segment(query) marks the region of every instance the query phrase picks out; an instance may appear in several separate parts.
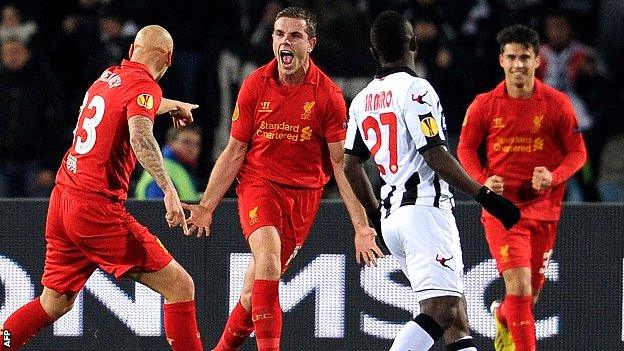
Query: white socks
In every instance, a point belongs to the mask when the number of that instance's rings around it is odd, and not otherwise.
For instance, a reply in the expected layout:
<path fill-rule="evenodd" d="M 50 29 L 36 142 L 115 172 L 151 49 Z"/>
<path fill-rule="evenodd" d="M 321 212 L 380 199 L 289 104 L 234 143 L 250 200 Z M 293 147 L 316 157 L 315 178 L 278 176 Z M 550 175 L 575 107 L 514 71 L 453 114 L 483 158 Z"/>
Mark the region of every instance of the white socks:
<path fill-rule="evenodd" d="M 412 320 L 407 323 L 396 336 L 390 351 L 427 351 L 434 345 L 434 341 L 431 337 L 422 327 Z"/>

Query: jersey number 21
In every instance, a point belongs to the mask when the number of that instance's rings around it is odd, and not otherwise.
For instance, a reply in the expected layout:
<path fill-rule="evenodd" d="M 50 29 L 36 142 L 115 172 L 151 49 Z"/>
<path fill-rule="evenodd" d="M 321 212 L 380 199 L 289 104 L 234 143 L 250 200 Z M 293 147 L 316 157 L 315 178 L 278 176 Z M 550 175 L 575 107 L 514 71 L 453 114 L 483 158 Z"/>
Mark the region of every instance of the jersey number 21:
<path fill-rule="evenodd" d="M 389 171 L 394 174 L 398 171 L 397 140 L 397 118 L 395 113 L 391 112 L 380 113 L 380 118 L 381 124 L 388 127 L 388 133 L 387 133 L 389 140 L 388 144 L 389 160 Z M 384 134 L 382 134 L 381 127 L 377 120 L 373 116 L 368 116 L 361 122 L 365 140 L 369 140 L 369 130 L 373 132 L 375 136 L 375 143 L 370 150 L 372 156 L 374 157 L 379 151 L 382 144 L 382 139 Z M 379 164 L 378 165 L 379 172 L 383 175 L 387 173 L 385 165 Z"/>

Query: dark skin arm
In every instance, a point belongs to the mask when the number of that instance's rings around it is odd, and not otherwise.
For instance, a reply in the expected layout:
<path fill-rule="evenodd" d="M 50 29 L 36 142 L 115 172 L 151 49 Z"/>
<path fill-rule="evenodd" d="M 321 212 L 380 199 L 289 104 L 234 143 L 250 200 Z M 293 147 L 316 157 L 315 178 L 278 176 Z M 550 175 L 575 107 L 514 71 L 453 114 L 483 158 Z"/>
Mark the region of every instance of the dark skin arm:
<path fill-rule="evenodd" d="M 442 146 L 437 146 L 426 150 L 423 154 L 424 159 L 431 169 L 450 185 L 460 190 L 473 198 L 477 196 L 482 185 L 471 178 L 455 158 Z"/>
<path fill-rule="evenodd" d="M 470 177 L 453 156 L 442 146 L 438 146 L 429 149 L 424 152 L 423 156 L 425 160 L 435 173 L 452 186 L 473 197 L 477 195 L 482 186 Z M 346 154 L 345 157 L 345 173 L 350 184 L 358 199 L 366 209 L 367 213 L 371 213 L 378 209 L 379 203 L 374 194 L 371 183 L 366 174 L 363 167 L 364 159 L 351 155 Z"/>
<path fill-rule="evenodd" d="M 368 214 L 372 213 L 377 210 L 379 206 L 379 202 L 375 196 L 371 183 L 364 169 L 363 165 L 366 159 L 351 155 L 345 153 L 345 164 L 344 169 L 346 177 L 352 188 L 357 198 L 363 206 Z"/>

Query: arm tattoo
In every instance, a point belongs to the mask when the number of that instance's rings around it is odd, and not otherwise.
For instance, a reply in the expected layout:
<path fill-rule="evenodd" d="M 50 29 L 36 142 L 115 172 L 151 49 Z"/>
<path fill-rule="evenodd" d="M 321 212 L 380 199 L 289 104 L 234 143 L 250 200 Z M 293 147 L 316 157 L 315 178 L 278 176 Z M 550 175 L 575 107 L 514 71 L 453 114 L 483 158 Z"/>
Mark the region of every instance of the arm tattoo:
<path fill-rule="evenodd" d="M 128 120 L 130 136 L 130 142 L 139 162 L 143 167 L 152 177 L 161 189 L 165 191 L 170 183 L 170 178 L 164 167 L 162 155 L 158 144 L 153 135 L 153 124 L 151 120 L 144 116 L 137 115 L 132 117 Z"/>

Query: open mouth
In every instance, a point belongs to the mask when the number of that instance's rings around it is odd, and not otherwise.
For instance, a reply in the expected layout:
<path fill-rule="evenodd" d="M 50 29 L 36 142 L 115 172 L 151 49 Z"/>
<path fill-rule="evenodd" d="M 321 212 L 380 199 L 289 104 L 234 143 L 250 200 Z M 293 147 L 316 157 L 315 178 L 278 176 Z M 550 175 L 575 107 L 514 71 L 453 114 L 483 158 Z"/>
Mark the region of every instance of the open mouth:
<path fill-rule="evenodd" d="M 280 52 L 280 56 L 281 62 L 285 65 L 291 65 L 294 59 L 294 55 L 291 51 L 287 50 L 281 50 Z"/>

